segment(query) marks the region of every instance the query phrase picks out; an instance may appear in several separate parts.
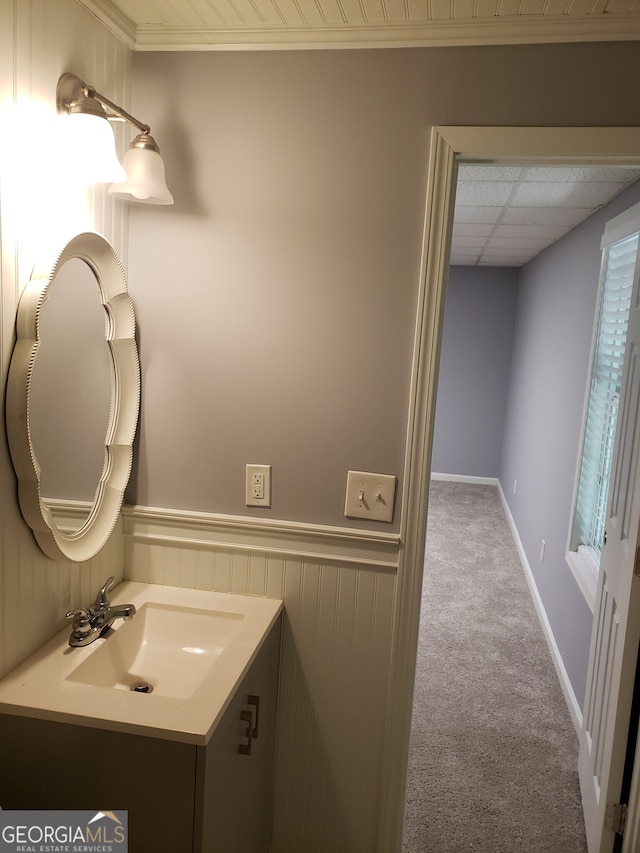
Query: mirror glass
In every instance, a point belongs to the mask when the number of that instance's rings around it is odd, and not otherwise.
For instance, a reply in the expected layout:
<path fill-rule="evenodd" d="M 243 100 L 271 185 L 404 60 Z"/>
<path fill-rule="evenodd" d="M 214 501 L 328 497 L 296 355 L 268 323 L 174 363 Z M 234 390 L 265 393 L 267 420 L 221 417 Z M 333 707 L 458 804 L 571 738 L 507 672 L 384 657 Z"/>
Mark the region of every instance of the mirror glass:
<path fill-rule="evenodd" d="M 29 423 L 34 454 L 40 468 L 41 498 L 52 510 L 53 515 L 67 516 L 66 521 L 56 522 L 69 531 L 80 528 L 86 523 L 94 503 L 105 464 L 105 449 L 111 402 L 111 357 L 105 334 L 107 319 L 94 271 L 83 259 L 70 258 L 58 271 L 49 286 L 39 317 L 39 348 L 31 379 Z M 74 509 L 73 519 L 64 509 Z"/>
<path fill-rule="evenodd" d="M 9 369 L 6 404 L 7 431 L 11 456 L 18 480 L 18 495 L 22 513 L 44 553 L 56 560 L 86 561 L 100 551 L 116 524 L 131 469 L 134 437 L 139 413 L 140 376 L 135 334 L 135 317 L 122 266 L 113 248 L 101 235 L 87 231 L 71 239 L 54 264 L 36 266 L 20 298 L 16 325 L 17 337 Z"/>

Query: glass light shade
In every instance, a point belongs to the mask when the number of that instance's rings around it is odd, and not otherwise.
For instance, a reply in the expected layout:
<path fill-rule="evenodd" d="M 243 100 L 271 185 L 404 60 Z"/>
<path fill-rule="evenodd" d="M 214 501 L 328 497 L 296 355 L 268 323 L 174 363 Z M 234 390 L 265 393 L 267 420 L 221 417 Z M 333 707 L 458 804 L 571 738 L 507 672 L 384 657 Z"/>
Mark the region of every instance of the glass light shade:
<path fill-rule="evenodd" d="M 99 116 L 80 112 L 75 112 L 62 118 L 65 130 L 65 150 L 63 155 L 70 159 L 69 167 L 86 182 L 110 182 L 126 180 L 125 171 L 117 157 L 113 132 L 107 119 Z"/>
<path fill-rule="evenodd" d="M 122 183 L 116 183 L 109 188 L 109 193 L 113 196 L 127 200 L 151 204 L 166 205 L 174 204 L 174 200 L 166 184 L 164 163 L 159 153 L 149 148 L 137 147 L 131 147 L 124 156 L 123 163 L 126 174 L 126 180 Z"/>

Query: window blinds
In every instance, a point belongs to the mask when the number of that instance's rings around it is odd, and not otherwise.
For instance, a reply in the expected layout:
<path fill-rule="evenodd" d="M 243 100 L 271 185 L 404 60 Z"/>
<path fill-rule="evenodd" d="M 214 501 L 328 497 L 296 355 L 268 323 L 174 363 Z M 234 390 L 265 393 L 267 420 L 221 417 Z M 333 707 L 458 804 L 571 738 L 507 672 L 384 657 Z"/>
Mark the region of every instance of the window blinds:
<path fill-rule="evenodd" d="M 572 538 L 572 549 L 576 551 L 580 544 L 588 548 L 595 561 L 599 564 L 605 526 L 609 479 L 611 468 L 619 399 L 621 387 L 625 347 L 639 237 L 637 232 L 607 247 L 603 258 L 600 302 L 586 418 Z"/>

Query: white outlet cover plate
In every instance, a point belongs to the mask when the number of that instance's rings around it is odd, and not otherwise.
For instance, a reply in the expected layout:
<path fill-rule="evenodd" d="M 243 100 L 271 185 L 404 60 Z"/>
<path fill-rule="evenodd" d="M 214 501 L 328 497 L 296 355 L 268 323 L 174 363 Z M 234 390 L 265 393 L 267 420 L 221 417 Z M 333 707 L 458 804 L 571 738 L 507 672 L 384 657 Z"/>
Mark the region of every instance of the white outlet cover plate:
<path fill-rule="evenodd" d="M 271 465 L 246 464 L 246 506 L 254 506 L 271 507 Z M 261 474 L 263 477 L 263 492 L 262 497 L 258 497 L 254 496 L 253 480 L 253 474 Z"/>
<path fill-rule="evenodd" d="M 348 470 L 344 515 L 348 517 L 361 518 L 377 521 L 392 522 L 393 516 L 396 482 L 396 477 L 392 475 L 380 474 Z"/>

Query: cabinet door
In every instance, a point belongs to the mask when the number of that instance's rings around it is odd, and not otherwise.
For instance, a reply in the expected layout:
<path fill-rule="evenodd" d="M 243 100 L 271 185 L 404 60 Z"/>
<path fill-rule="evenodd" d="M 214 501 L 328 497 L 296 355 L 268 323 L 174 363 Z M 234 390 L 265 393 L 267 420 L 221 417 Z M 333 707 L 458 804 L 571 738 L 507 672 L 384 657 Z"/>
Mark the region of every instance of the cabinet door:
<path fill-rule="evenodd" d="M 241 691 L 242 711 L 248 714 L 251 722 L 244 720 L 243 735 L 247 732 L 248 726 L 257 723 L 257 736 L 251 736 L 251 754 L 239 754 L 240 783 L 247 809 L 240 826 L 241 851 L 254 851 L 258 853 L 269 850 L 272 832 L 273 812 L 273 790 L 280 637 L 279 624 L 278 629 L 270 639 L 258 666 L 254 666 L 246 678 Z"/>
<path fill-rule="evenodd" d="M 5 809 L 128 810 L 129 848 L 133 853 L 155 853 L 164 849 L 176 853 L 191 853 L 193 845 L 193 806 L 195 791 L 196 747 L 188 744 L 37 719 L 0 715 L 0 805 Z"/>
<path fill-rule="evenodd" d="M 206 747 L 198 747 L 197 760 L 197 793 L 195 821 L 196 825 L 194 853 L 241 853 L 239 842 L 243 803 L 239 759 L 239 746 L 242 734 L 241 717 L 241 696 L 237 692 Z"/>
<path fill-rule="evenodd" d="M 274 760 L 280 640 L 280 621 L 272 631 L 243 681 L 206 747 L 198 748 L 198 769 L 196 811 L 196 853 L 267 853 L 270 845 L 272 825 Z"/>

